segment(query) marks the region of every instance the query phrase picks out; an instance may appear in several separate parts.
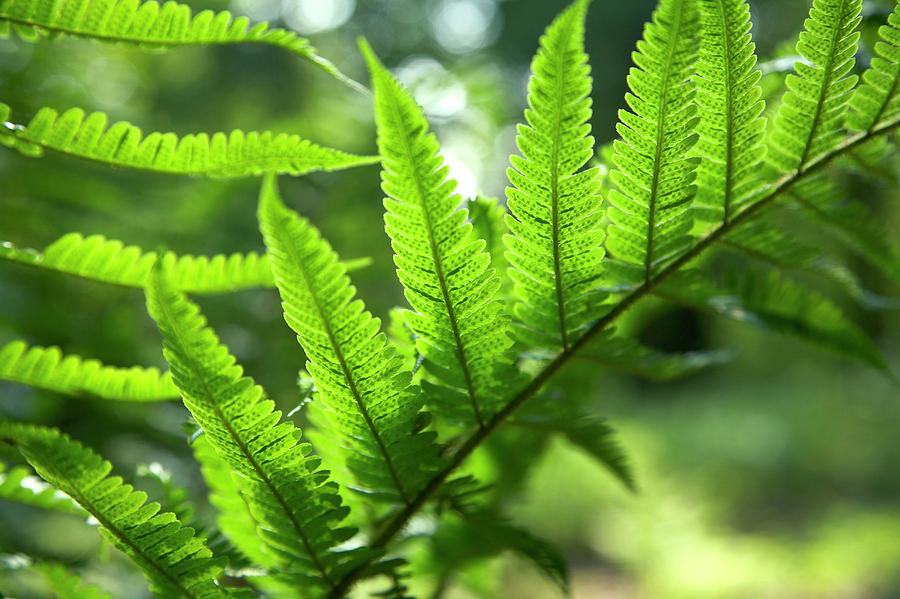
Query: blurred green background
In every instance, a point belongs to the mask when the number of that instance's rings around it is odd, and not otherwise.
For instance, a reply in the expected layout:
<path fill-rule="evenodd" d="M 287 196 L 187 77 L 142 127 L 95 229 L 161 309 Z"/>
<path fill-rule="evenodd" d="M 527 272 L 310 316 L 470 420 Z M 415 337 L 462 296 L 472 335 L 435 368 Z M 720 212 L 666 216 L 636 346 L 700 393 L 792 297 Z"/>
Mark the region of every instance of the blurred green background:
<path fill-rule="evenodd" d="M 738 351 L 732 364 L 675 383 L 657 384 L 583 365 L 571 367 L 555 386 L 562 395 L 582 398 L 619 429 L 637 474 L 640 493 L 628 493 L 598 465 L 560 440 L 536 460 L 523 491 L 510 499 L 512 517 L 560 547 L 573 565 L 573 594 L 580 598 L 900 598 L 900 391 L 887 377 L 787 340 L 683 310 L 662 310 L 640 323 L 647 341 L 669 350 L 732 347 Z M 355 39 L 363 34 L 424 105 L 464 197 L 478 192 L 503 197 L 507 157 L 514 150 L 514 126 L 521 118 L 529 63 L 542 30 L 565 4 L 555 0 L 239 0 L 197 2 L 192 7 L 223 9 L 278 22 L 311 37 L 320 51 L 353 77 L 365 78 Z M 24 123 L 41 107 L 98 109 L 148 130 L 189 132 L 255 128 L 295 132 L 318 142 L 355 152 L 375 152 L 370 102 L 297 58 L 273 48 L 244 46 L 186 49 L 159 54 L 71 39 L 36 44 L 0 39 L 0 100 L 13 106 L 13 120 Z M 150 249 L 163 245 L 181 254 L 261 250 L 255 219 L 257 181 L 221 182 L 120 171 L 50 155 L 37 161 L 6 151 L 0 153 L 0 239 L 40 248 L 66 232 L 99 233 Z M 0 344 L 17 337 L 119 365 L 163 365 L 158 336 L 144 310 L 141 293 L 4 263 L 0 265 Z M 186 413 L 179 404 L 139 405 L 68 399 L 14 385 L 0 384 L 0 417 L 55 425 L 102 452 L 127 476 L 141 463 L 160 462 L 183 485 L 198 479 L 180 428 Z M 374 265 L 353 275 L 363 299 L 380 316 L 402 301 L 382 227 L 378 169 L 368 168 L 282 181 L 285 199 L 315 222 L 344 257 L 372 256 Z M 199 298 L 211 321 L 245 366 L 287 410 L 297 404 L 295 378 L 305 359 L 281 318 L 276 292 L 267 290 Z M 116 557 L 92 558 L 100 541 L 79 520 L 0 503 L 0 553 L 25 552 L 82 566 L 90 579 L 122 597 L 144 597 L 142 579 Z M 589 17 L 587 43 L 594 72 L 594 133 L 600 143 L 610 142 L 624 93 L 629 56 L 654 3 L 595 1 Z M 558 597 L 558 591 L 524 562 L 507 556 L 462 572 L 447 597 Z M 764 57 L 794 38 L 809 6 L 806 0 L 752 1 L 755 37 Z M 895 311 L 858 315 L 886 353 L 888 363 L 900 372 L 900 318 Z M 890 209 L 883 215 L 900 232 L 900 193 L 884 187 L 873 190 Z M 26 575 L 9 582 L 20 596 L 42 596 Z M 875 2 L 866 5 L 873 23 L 886 5 Z M 874 279 L 867 282 L 884 295 L 893 292 Z"/>

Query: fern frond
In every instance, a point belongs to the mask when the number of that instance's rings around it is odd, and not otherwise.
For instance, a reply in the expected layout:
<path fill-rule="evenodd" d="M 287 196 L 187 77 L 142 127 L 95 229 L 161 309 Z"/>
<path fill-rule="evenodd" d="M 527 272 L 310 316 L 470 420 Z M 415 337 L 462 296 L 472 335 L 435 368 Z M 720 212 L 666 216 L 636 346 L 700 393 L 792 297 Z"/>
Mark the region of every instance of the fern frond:
<path fill-rule="evenodd" d="M 514 281 L 516 334 L 526 344 L 551 349 L 568 349 L 577 333 L 595 316 L 591 309 L 603 259 L 599 173 L 597 168 L 583 168 L 593 157 L 593 139 L 590 135 L 591 100 L 590 95 L 592 82 L 584 46 L 584 23 L 589 1 L 578 0 L 556 18 L 541 38 L 539 48 L 531 64 L 532 75 L 528 87 L 528 107 L 525 111 L 526 124 L 518 126 L 517 144 L 520 154 L 511 156 L 511 167 L 506 171 L 512 187 L 507 188 L 508 207 L 511 214 L 507 219 L 511 234 L 505 237 L 510 278 Z"/>
<path fill-rule="evenodd" d="M 511 297 L 511 289 L 512 283 L 508 276 L 508 262 L 505 255 L 506 248 L 503 238 L 507 231 L 506 218 L 508 213 L 505 207 L 494 198 L 479 196 L 467 203 L 467 208 L 475 237 L 486 241 L 485 249 L 490 256 L 492 267 L 495 271 L 495 276 L 500 282 L 499 296 L 504 302 Z"/>
<path fill-rule="evenodd" d="M 41 252 L 18 248 L 7 242 L 0 244 L 0 259 L 53 270 L 111 284 L 142 288 L 146 285 L 158 256 L 157 252 L 146 252 L 135 246 L 126 246 L 120 241 L 107 239 L 101 235 L 82 236 L 78 233 L 69 233 L 54 241 Z M 166 252 L 159 261 L 169 274 L 172 286 L 187 293 L 219 293 L 257 287 L 270 287 L 274 285 L 266 256 L 255 253 L 206 256 L 182 255 Z"/>
<path fill-rule="evenodd" d="M 842 356 L 863 362 L 877 369 L 886 370 L 886 365 L 880 352 L 868 336 L 833 303 L 820 294 L 794 282 L 775 271 L 765 274 L 749 269 L 739 274 L 735 273 L 720 283 L 694 272 L 683 272 L 663 284 L 657 292 L 660 297 L 682 304 L 710 311 L 730 319 L 746 323 L 761 329 L 795 337 L 812 345 Z"/>
<path fill-rule="evenodd" d="M 144 368 L 140 367 L 122 368 L 106 366 L 95 360 L 85 360 L 76 355 L 64 356 L 58 347 L 29 347 L 23 341 L 13 341 L 0 348 L 0 379 L 75 396 L 99 397 L 105 399 L 131 401 L 159 401 L 177 398 L 178 392 L 169 373 L 162 373 L 156 368 Z"/>
<path fill-rule="evenodd" d="M 57 599 L 114 599 L 111 595 L 100 589 L 83 581 L 78 575 L 68 570 L 62 564 L 46 563 L 38 563 L 31 568 L 39 573 L 49 588 L 55 595 Z"/>
<path fill-rule="evenodd" d="M 804 168 L 840 143 L 844 136 L 842 128 L 850 95 L 859 77 L 851 73 L 854 66 L 859 37 L 857 28 L 861 20 L 860 15 L 862 0 L 814 0 L 796 49 L 805 61 L 796 61 L 793 73 L 786 77 L 787 90 L 776 115 L 768 152 L 769 162 L 779 173 L 786 173 Z"/>
<path fill-rule="evenodd" d="M 358 90 L 365 90 L 362 86 L 339 71 L 335 65 L 319 55 L 309 41 L 288 30 L 270 27 L 264 22 L 252 25 L 246 17 L 235 18 L 227 11 L 214 12 L 207 9 L 194 15 L 188 5 L 170 1 L 161 4 L 157 1 L 121 0 L 3 0 L 0 4 L 0 37 L 7 36 L 11 27 L 25 40 L 35 41 L 43 37 L 66 35 L 92 39 L 104 42 L 119 43 L 154 49 L 162 49 L 176 47 L 249 43 L 271 45 L 285 50 L 310 62 L 330 75 Z"/>
<path fill-rule="evenodd" d="M 269 554 L 264 550 L 256 534 L 258 525 L 246 501 L 238 488 L 238 482 L 228 462 L 218 455 L 205 434 L 201 434 L 192 441 L 193 455 L 200 466 L 204 481 L 209 491 L 208 500 L 216 511 L 216 524 L 218 529 L 239 552 L 255 564 L 264 564 L 271 561 Z"/>
<path fill-rule="evenodd" d="M 0 461 L 0 499 L 51 511 L 80 515 L 86 515 L 83 509 L 68 496 L 52 487 L 32 474 L 28 468 L 18 466 L 7 470 L 5 464 Z"/>
<path fill-rule="evenodd" d="M 440 155 L 437 139 L 431 134 L 422 109 L 401 85 L 383 66 L 366 43 L 360 44 L 371 74 L 379 150 L 383 159 L 382 188 L 387 197 L 384 201 L 386 230 L 392 242 L 398 278 L 404 286 L 405 296 L 413 309 L 404 316 L 417 337 L 417 349 L 424 358 L 423 368 L 438 385 L 427 385 L 435 414 L 483 426 L 502 398 L 496 367 L 511 344 L 497 295 L 500 286 L 483 241 L 474 237 L 466 208 L 460 208 L 461 198 L 453 193 L 456 182 L 447 179 L 448 171 Z"/>
<path fill-rule="evenodd" d="M 275 177 L 266 177 L 261 191 L 259 220 L 288 325 L 295 331 L 308 359 L 307 368 L 317 387 L 317 401 L 331 436 L 344 447 L 346 465 L 366 491 L 378 498 L 409 503 L 437 466 L 437 450 L 432 433 L 421 432 L 422 399 L 417 389 L 410 386 L 410 374 L 402 369 L 402 359 L 386 342 L 378 320 L 365 310 L 363 302 L 354 298 L 355 292 L 334 251 L 310 223 L 285 207 L 279 196 Z"/>
<path fill-rule="evenodd" d="M 633 491 L 637 489 L 636 483 L 629 459 L 618 438 L 616 432 L 605 419 L 587 413 L 580 408 L 575 408 L 556 402 L 546 401 L 535 405 L 512 420 L 512 424 L 522 426 L 534 431 L 560 435 L 572 444 L 585 452 L 603 466 L 629 490 Z"/>
<path fill-rule="evenodd" d="M 669 381 L 683 378 L 713 367 L 724 365 L 733 359 L 732 352 L 719 350 L 695 351 L 680 353 L 666 353 L 644 345 L 634 339 L 615 334 L 610 330 L 587 345 L 578 355 L 581 359 L 596 363 L 612 370 L 654 381 Z"/>
<path fill-rule="evenodd" d="M 694 0 L 661 0 L 633 56 L 635 67 L 630 70 L 628 81 L 631 92 L 625 96 L 631 111 L 620 109 L 617 130 L 622 138 L 614 142 L 616 168 L 609 175 L 616 188 L 610 191 L 609 226 L 607 248 L 617 262 L 624 266 L 619 275 L 631 284 L 648 281 L 659 267 L 688 250 L 692 223 L 689 206 L 695 194 L 695 182 L 698 159 L 689 155 L 697 140 L 696 127 L 697 121 L 692 80 L 699 48 L 699 11 Z"/>
<path fill-rule="evenodd" d="M 339 526 L 346 514 L 334 485 L 319 467 L 320 460 L 310 455 L 311 446 L 298 442 L 299 432 L 290 422 L 280 422 L 281 414 L 259 386 L 246 376 L 206 322 L 196 305 L 168 286 L 163 274 L 152 278 L 147 290 L 147 306 L 163 337 L 164 353 L 185 403 L 218 455 L 227 462 L 234 474 L 234 479 L 257 524 L 256 530 L 270 556 L 266 564 L 275 567 L 281 576 L 313 586 L 330 584 L 335 571 L 348 556 L 330 549 L 351 537 L 354 531 Z"/>
<path fill-rule="evenodd" d="M 900 247 L 896 235 L 886 229 L 874 214 L 861 203 L 852 201 L 838 186 L 823 177 L 817 177 L 792 187 L 789 198 L 794 201 L 800 210 L 842 243 L 852 252 L 877 269 L 896 284 L 900 285 Z"/>
<path fill-rule="evenodd" d="M 42 252 L 31 249 L 19 248 L 9 242 L 0 242 L 0 259 L 35 267 L 48 269 L 110 284 L 141 288 L 145 287 L 158 257 L 158 252 L 147 252 L 136 246 L 125 245 L 122 241 L 108 239 L 101 235 L 84 236 L 78 233 L 68 233 L 50 244 Z M 259 287 L 275 287 L 267 256 L 251 252 L 247 253 L 217 254 L 212 256 L 178 255 L 172 252 L 164 252 L 159 265 L 166 270 L 171 286 L 182 292 L 196 294 L 208 294 L 230 292 Z M 344 261 L 345 268 L 350 272 L 366 267 L 372 262 L 368 257 Z"/>
<path fill-rule="evenodd" d="M 697 170 L 696 219 L 717 224 L 725 223 L 749 201 L 762 182 L 759 176 L 759 167 L 765 155 L 763 140 L 766 122 L 762 116 L 765 106 L 762 96 L 761 78 L 751 34 L 750 10 L 746 0 L 702 0 L 701 5 L 701 41 L 698 68 L 696 101 L 700 114 L 696 152 L 702 158 Z"/>
<path fill-rule="evenodd" d="M 297 135 L 283 133 L 234 131 L 227 133 L 177 135 L 173 133 L 154 132 L 144 135 L 138 126 L 122 121 L 109 125 L 107 114 L 96 112 L 86 115 L 81 108 L 71 108 L 61 114 L 51 108 L 44 107 L 39 110 L 26 126 L 5 122 L 0 129 L 0 142 L 31 156 L 40 155 L 43 150 L 52 150 L 66 155 L 116 167 L 144 170 L 165 174 L 199 176 L 223 179 L 247 177 L 270 172 L 294 175 L 301 175 L 316 171 L 331 171 L 378 163 L 377 156 L 361 156 L 318 145 Z M 9 119 L 9 108 L 0 104 L 0 108 Z"/>
<path fill-rule="evenodd" d="M 732 251 L 782 271 L 803 272 L 814 274 L 835 284 L 848 295 L 867 307 L 875 308 L 884 307 L 889 302 L 864 288 L 857 275 L 845 265 L 835 258 L 797 239 L 795 234 L 767 220 L 757 218 L 746 223 L 740 228 L 725 236 L 721 242 L 723 249 Z"/>
<path fill-rule="evenodd" d="M 850 111 L 846 124 L 851 131 L 870 131 L 879 125 L 900 115 L 900 3 L 888 17 L 887 23 L 879 28 L 879 41 L 875 42 L 874 51 L 876 55 L 872 59 L 870 68 L 862 74 L 862 83 L 854 92 L 850 100 Z"/>
<path fill-rule="evenodd" d="M 183 527 L 172 513 L 159 513 L 159 504 L 146 502 L 147 496 L 122 482 L 121 477 L 109 476 L 112 465 L 81 444 L 53 429 L 0 421 L 0 441 L 14 446 L 45 480 L 71 497 L 97 521 L 104 537 L 130 557 L 144 572 L 154 594 L 163 599 L 177 598 L 196 599 L 229 597 L 227 593 L 214 583 L 221 570 L 201 539 L 195 537 L 192 529 Z"/>

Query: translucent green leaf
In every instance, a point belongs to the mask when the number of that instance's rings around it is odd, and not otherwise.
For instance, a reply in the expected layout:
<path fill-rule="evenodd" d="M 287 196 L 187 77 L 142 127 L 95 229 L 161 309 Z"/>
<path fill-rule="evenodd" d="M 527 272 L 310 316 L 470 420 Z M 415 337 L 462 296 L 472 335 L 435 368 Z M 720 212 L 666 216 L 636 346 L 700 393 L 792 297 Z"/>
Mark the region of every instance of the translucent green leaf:
<path fill-rule="evenodd" d="M 161 373 L 158 369 L 137 367 L 121 368 L 106 366 L 95 360 L 85 360 L 78 356 L 64 356 L 58 347 L 29 347 L 23 341 L 13 341 L 0 348 L 0 379 L 20 383 L 69 395 L 95 397 L 106 399 L 130 401 L 158 401 L 176 398 L 178 394 L 169 373 Z"/>

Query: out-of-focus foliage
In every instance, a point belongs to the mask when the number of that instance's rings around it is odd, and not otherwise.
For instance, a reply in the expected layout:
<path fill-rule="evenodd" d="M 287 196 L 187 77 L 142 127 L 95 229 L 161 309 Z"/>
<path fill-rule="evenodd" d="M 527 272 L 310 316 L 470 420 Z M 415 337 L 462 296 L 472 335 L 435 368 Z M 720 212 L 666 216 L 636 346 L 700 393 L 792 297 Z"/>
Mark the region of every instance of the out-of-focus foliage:
<path fill-rule="evenodd" d="M 575 597 L 886 597 L 900 592 L 900 496 L 897 388 L 888 378 L 850 362 L 811 352 L 790 337 L 775 337 L 706 316 L 711 311 L 770 330 L 796 327 L 779 300 L 739 294 L 749 251 L 717 254 L 704 263 L 724 285 L 690 306 L 650 298 L 623 315 L 616 330 L 628 343 L 608 342 L 569 366 L 540 400 L 575 402 L 586 420 L 550 423 L 525 412 L 468 461 L 464 471 L 495 487 L 474 488 L 461 481 L 437 501 L 453 514 L 437 523 L 433 513 L 411 522 L 402 550 L 413 566 L 432 575 L 426 582 L 393 581 L 424 597 L 442 584 L 447 592 L 489 597 L 557 597 L 564 570 L 552 544 L 571 566 L 570 585 Z M 264 270 L 242 270 L 215 255 L 253 256 L 264 249 L 255 220 L 257 187 L 253 182 L 198 179 L 112 169 L 52 152 L 39 160 L 9 151 L 0 153 L 0 237 L 20 247 L 45 247 L 72 231 L 118 239 L 172 258 L 210 256 L 210 289 L 201 268 L 176 281 L 186 291 L 248 288 L 236 294 L 198 299 L 223 341 L 290 419 L 307 427 L 310 412 L 294 376 L 305 363 L 292 334 L 284 327 L 277 297 Z M 152 131 L 268 130 L 300 134 L 315 143 L 367 156 L 376 150 L 371 101 L 309 63 L 268 44 L 176 48 L 149 54 L 131 45 L 101 45 L 73 37 L 35 44 L 14 36 L 0 42 L 0 98 L 27 121 L 45 106 L 61 112 L 80 105 Z M 308 0 L 205 0 L 190 3 L 194 9 L 228 10 L 295 29 L 355 80 L 366 78 L 354 39 L 361 32 L 423 107 L 462 197 L 504 196 L 504 172 L 526 101 L 525 77 L 541 30 L 564 5 L 534 0 L 335 0 L 325 3 Z M 900 355 L 896 284 L 884 279 L 898 268 L 892 237 L 900 220 L 894 150 L 888 148 L 873 167 L 862 152 L 850 158 L 859 168 L 829 172 L 828 193 L 797 194 L 766 219 L 793 241 L 821 253 L 801 256 L 786 275 L 792 298 L 830 293 L 837 308 L 855 317 L 895 373 Z M 118 366 L 165 364 L 139 291 L 0 261 L 0 344 L 20 338 Z M 185 443 L 183 407 L 175 403 L 135 404 L 76 398 L 0 382 L 0 417 L 55 425 L 114 461 L 115 470 L 140 488 L 139 464 L 160 460 L 198 507 L 195 522 L 214 521 L 192 453 L 204 453 L 205 435 Z M 116 597 L 147 597 L 144 582 L 116 551 L 97 551 L 96 536 L 82 514 L 50 513 L 0 497 L 0 555 L 26 551 L 47 564 L 0 570 L 0 593 L 46 598 L 52 589 L 90 584 Z M 281 180 L 285 197 L 319 228 L 343 257 L 371 256 L 371 267 L 351 273 L 352 283 L 377 317 L 404 302 L 383 220 L 376 167 Z M 645 1 L 594 4 L 586 19 L 585 40 L 594 79 L 590 123 L 599 146 L 615 138 L 616 109 L 623 108 L 629 54 L 655 4 Z M 794 44 L 810 2 L 750 1 L 770 129 L 796 56 Z M 860 45 L 852 75 L 873 64 L 868 90 L 850 99 L 856 131 L 873 126 L 857 112 L 885 94 L 881 80 L 896 64 L 896 52 L 876 37 L 896 3 L 863 2 Z M 228 474 L 213 454 L 201 467 L 217 471 L 212 504 L 232 507 L 231 522 L 250 522 Z M 468 209 L 493 258 L 503 252 L 486 235 L 502 208 L 479 202 Z M 3 479 L 45 501 L 50 496 L 28 482 L 26 466 L 12 466 Z M 351 493 L 355 527 L 382 515 Z M 844 327 L 828 341 L 838 350 L 849 350 L 863 333 Z M 628 466 L 603 435 L 605 421 L 620 429 Z M 619 477 L 635 477 L 639 493 L 627 493 L 604 468 L 611 466 Z M 128 274 L 128 285 L 143 286 L 150 262 Z M 769 271 L 785 267 L 756 251 L 757 265 Z M 468 500 L 490 503 L 488 512 L 467 513 Z M 796 304 L 817 335 L 823 323 Z M 423 356 L 409 343 L 408 363 L 421 365 Z M 479 543 L 468 532 L 472 522 L 484 522 Z M 3 449 L 3 462 L 14 463 L 18 455 Z M 239 559 L 229 574 L 244 575 Z M 615 165 L 601 159 L 599 174 Z M 663 386 L 651 379 L 679 377 Z"/>

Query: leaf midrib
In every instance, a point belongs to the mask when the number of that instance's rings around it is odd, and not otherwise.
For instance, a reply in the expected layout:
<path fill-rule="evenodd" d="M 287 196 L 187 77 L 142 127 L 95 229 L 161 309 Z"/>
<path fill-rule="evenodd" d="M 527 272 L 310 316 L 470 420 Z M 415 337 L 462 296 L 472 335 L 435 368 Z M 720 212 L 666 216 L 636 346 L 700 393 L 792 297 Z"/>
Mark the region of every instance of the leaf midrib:
<path fill-rule="evenodd" d="M 678 43 L 685 5 L 682 0 L 678 6 L 670 35 L 666 55 L 666 61 L 660 94 L 660 105 L 657 126 L 656 142 L 648 211 L 647 241 L 644 268 L 644 280 L 645 284 L 650 281 L 653 269 L 653 255 L 655 238 L 656 216 L 659 182 L 661 175 L 661 163 L 665 133 L 665 127 L 668 105 L 667 101 L 672 73 L 672 68 L 675 58 L 675 49 Z"/>

